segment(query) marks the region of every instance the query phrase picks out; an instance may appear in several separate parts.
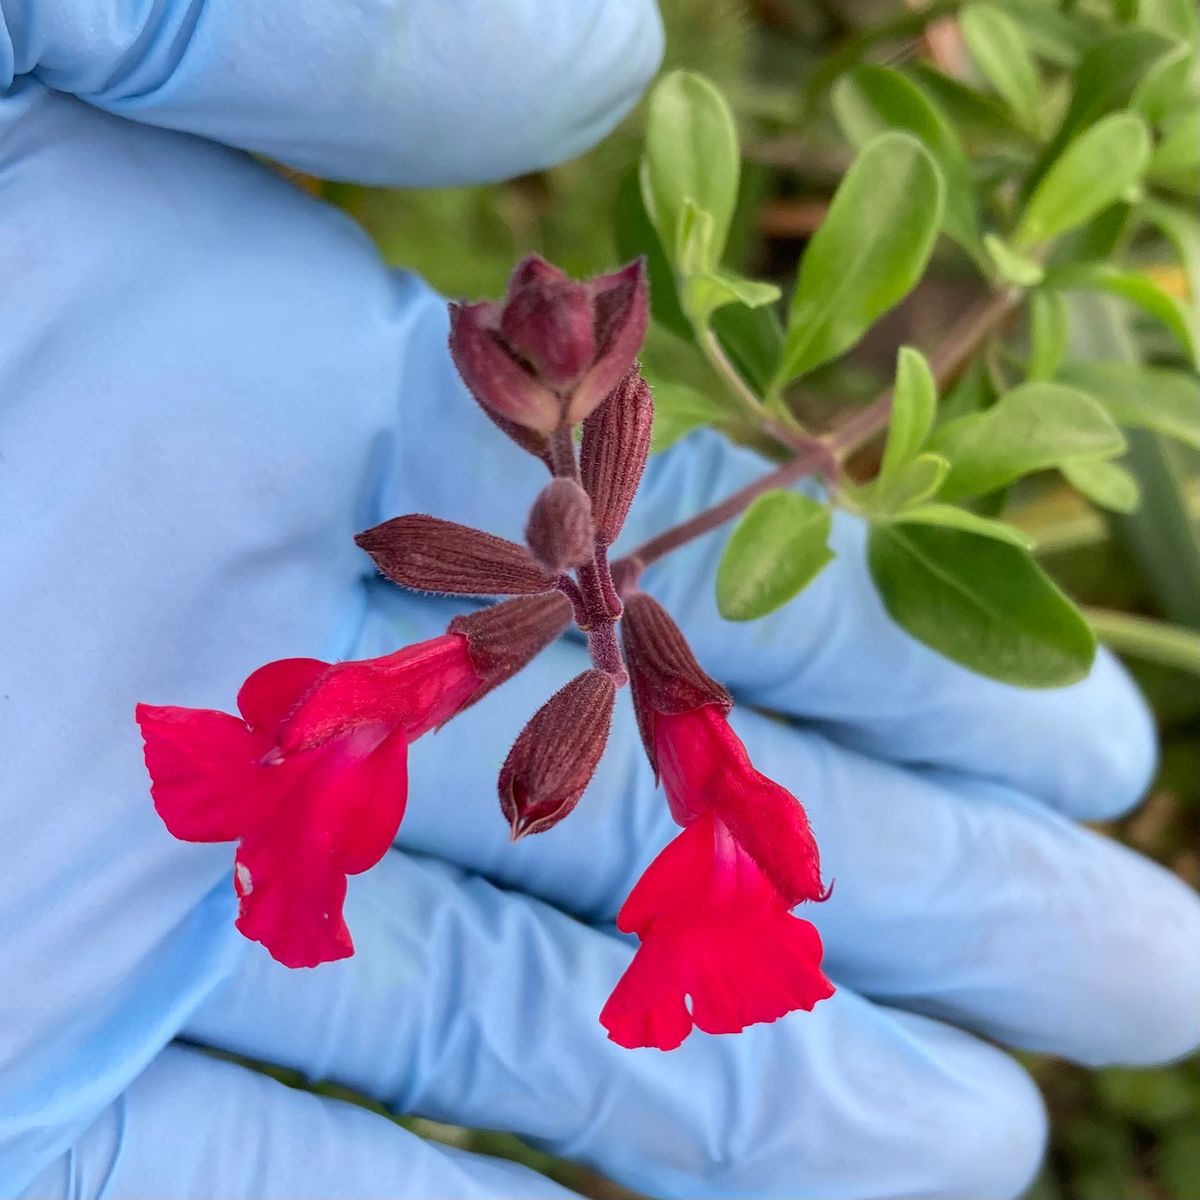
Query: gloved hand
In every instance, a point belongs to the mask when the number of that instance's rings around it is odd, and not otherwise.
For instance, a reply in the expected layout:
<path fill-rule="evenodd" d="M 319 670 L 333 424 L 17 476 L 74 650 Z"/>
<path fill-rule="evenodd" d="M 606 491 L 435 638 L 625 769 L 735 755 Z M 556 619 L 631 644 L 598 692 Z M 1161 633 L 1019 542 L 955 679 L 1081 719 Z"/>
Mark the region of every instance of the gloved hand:
<path fill-rule="evenodd" d="M 385 272 L 361 232 L 239 151 L 251 149 L 326 175 L 409 184 L 456 183 L 537 168 L 594 142 L 630 105 L 656 65 L 661 36 L 650 0 L 208 0 L 0 0 L 0 556 L 0 711 L 3 985 L 0 989 L 0 1194 L 44 1198 L 538 1197 L 565 1193 L 525 1168 L 429 1145 L 369 1111 L 294 1090 L 202 1051 L 229 1050 L 349 1084 L 395 1111 L 511 1131 L 656 1195 L 979 1200 L 1016 1195 L 1039 1160 L 1045 1120 L 1031 1081 L 990 1039 L 1094 1064 L 1159 1062 L 1195 1046 L 1200 1018 L 1196 899 L 1167 873 L 1074 823 L 1125 811 L 1144 789 L 1154 760 L 1150 720 L 1122 671 L 1103 656 L 1089 680 L 1062 692 L 1020 692 L 972 676 L 911 641 L 886 618 L 864 570 L 861 528 L 848 518 L 836 526 L 837 559 L 797 603 L 754 625 L 723 624 L 711 602 L 719 533 L 662 562 L 644 582 L 678 617 L 702 661 L 744 702 L 734 719 L 758 766 L 806 802 L 835 894 L 813 912 L 839 992 L 815 1010 L 729 1038 L 694 1035 L 677 1052 L 624 1051 L 606 1040 L 596 1016 L 633 950 L 610 924 L 631 883 L 674 830 L 623 704 L 600 774 L 568 822 L 512 847 L 496 807 L 495 772 L 524 719 L 583 663 L 583 648 L 564 640 L 499 693 L 414 747 L 402 848 L 349 886 L 356 957 L 312 971 L 287 971 L 234 932 L 229 848 L 175 842 L 153 812 L 132 713 L 135 701 L 225 707 L 256 665 L 283 656 L 369 657 L 442 630 L 454 606 L 401 594 L 377 580 L 351 534 L 397 512 L 424 510 L 515 538 L 544 475 L 484 419 L 449 367 L 444 303 L 412 277 Z M 711 436 L 696 436 L 652 465 L 625 538 L 628 545 L 747 481 L 763 464 Z M 789 725 L 755 714 L 754 703 L 788 715 Z"/>

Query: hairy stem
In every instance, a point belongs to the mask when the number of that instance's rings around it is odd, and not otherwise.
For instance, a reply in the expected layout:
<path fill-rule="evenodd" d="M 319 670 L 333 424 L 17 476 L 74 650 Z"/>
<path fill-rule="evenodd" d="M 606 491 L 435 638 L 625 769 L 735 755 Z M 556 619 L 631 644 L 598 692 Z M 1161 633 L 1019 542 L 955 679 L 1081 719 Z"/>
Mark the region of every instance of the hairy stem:
<path fill-rule="evenodd" d="M 1006 289 L 989 295 L 964 312 L 930 356 L 930 367 L 940 390 L 955 379 L 980 344 L 1015 310 L 1021 299 L 1021 293 L 1014 289 Z M 839 458 L 844 458 L 886 429 L 890 417 L 894 390 L 889 388 L 867 406 L 856 413 L 828 437 L 828 444 Z"/>
<path fill-rule="evenodd" d="M 616 622 L 621 614 L 621 606 L 607 558 L 607 547 L 596 542 L 592 558 L 577 569 L 577 582 L 564 573 L 556 582 L 556 587 L 570 598 L 577 626 L 587 634 L 590 655 L 594 666 L 610 675 L 619 687 L 627 682 L 628 677 L 615 631 Z M 549 462 L 555 476 L 581 482 L 580 470 L 571 428 L 564 426 L 551 435 L 549 442 Z"/>
<path fill-rule="evenodd" d="M 800 446 L 796 457 L 707 509 L 653 537 L 612 565 L 623 592 L 630 590 L 646 567 L 679 547 L 740 515 L 757 497 L 770 490 L 788 486 L 809 475 L 819 473 L 835 479 L 841 460 L 887 428 L 894 394 L 890 388 L 830 434 L 820 439 L 789 432 L 790 444 Z M 930 364 L 940 390 L 956 377 L 982 342 L 996 330 L 1020 303 L 1022 293 L 1013 289 L 992 293 L 965 312 L 930 356 Z"/>
<path fill-rule="evenodd" d="M 712 328 L 697 328 L 698 342 L 707 360 L 755 426 L 787 448 L 800 452 L 806 448 L 806 437 L 802 430 L 794 430 L 770 414 L 766 407 L 728 357 Z"/>
<path fill-rule="evenodd" d="M 827 465 L 828 451 L 823 445 L 814 442 L 788 463 L 768 473 L 693 517 L 656 535 L 613 565 L 625 591 L 630 590 L 643 569 L 668 553 L 739 515 L 760 495 L 769 490 L 789 485 Z"/>

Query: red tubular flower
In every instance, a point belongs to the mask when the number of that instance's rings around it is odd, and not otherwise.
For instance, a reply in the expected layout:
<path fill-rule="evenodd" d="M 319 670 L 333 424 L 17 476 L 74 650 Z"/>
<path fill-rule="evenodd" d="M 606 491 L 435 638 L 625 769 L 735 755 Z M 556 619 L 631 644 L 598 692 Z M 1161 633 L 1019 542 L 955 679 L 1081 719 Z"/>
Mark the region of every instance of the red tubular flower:
<path fill-rule="evenodd" d="M 287 967 L 313 966 L 352 955 L 354 947 L 342 913 L 348 877 L 375 866 L 392 844 L 406 808 L 408 744 L 449 719 L 518 670 L 566 626 L 571 608 L 565 597 L 554 593 L 510 601 L 454 620 L 446 634 L 379 658 L 333 665 L 313 659 L 287 659 L 267 664 L 249 676 L 236 699 L 241 718 L 218 711 L 141 704 L 136 707 L 156 809 L 173 836 L 189 842 L 238 842 L 233 880 L 240 900 L 237 928 Z"/>
<path fill-rule="evenodd" d="M 233 878 L 240 900 L 237 927 L 247 938 L 262 943 L 278 961 L 289 967 L 313 966 L 352 955 L 354 946 L 342 915 L 348 876 L 367 870 L 384 856 L 396 836 L 407 802 L 407 746 L 424 732 L 453 716 L 481 686 L 463 635 L 447 634 L 382 658 L 334 665 L 307 658 L 268 663 L 249 677 L 237 697 L 241 719 L 218 711 L 139 705 L 137 709 L 156 809 L 173 836 L 191 842 L 239 841 Z"/>
<path fill-rule="evenodd" d="M 808 1009 L 834 991 L 820 969 L 821 943 L 815 928 L 789 913 L 801 901 L 824 899 L 817 848 L 803 807 L 789 791 L 757 771 L 726 717 L 733 704 L 724 689 L 701 670 L 677 626 L 657 602 L 638 592 L 627 599 L 623 630 L 635 707 L 647 752 L 664 785 L 672 815 L 685 830 L 649 866 L 617 917 L 620 929 L 639 935 L 642 945 L 600 1017 L 613 1040 L 622 1045 L 675 1048 L 694 1025 L 710 1033 L 735 1032 L 752 1023 L 774 1020 L 794 1009 Z"/>
<path fill-rule="evenodd" d="M 620 930 L 638 935 L 642 944 L 601 1012 L 600 1020 L 612 1040 L 626 1048 L 651 1047 L 666 1050 L 677 1048 L 695 1027 L 712 1034 L 739 1032 L 751 1024 L 773 1021 L 794 1010 L 810 1009 L 835 991 L 820 969 L 822 945 L 814 926 L 790 914 L 788 903 L 713 812 L 694 818 L 648 867 L 617 916 Z"/>

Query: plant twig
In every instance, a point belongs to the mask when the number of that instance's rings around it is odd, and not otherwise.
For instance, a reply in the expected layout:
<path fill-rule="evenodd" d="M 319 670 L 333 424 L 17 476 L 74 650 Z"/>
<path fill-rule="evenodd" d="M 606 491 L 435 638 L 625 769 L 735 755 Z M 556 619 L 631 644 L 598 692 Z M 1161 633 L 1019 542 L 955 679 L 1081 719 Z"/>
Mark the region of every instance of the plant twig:
<path fill-rule="evenodd" d="M 708 532 L 743 512 L 758 496 L 769 490 L 789 485 L 829 465 L 828 451 L 822 443 L 815 441 L 788 463 L 768 473 L 709 508 L 653 537 L 614 564 L 614 575 L 627 592 L 645 567 L 682 545 Z"/>
<path fill-rule="evenodd" d="M 963 313 L 930 356 L 930 366 L 940 391 L 955 379 L 980 344 L 1013 312 L 1020 302 L 1021 294 L 1017 289 L 1006 289 L 989 295 Z M 857 412 L 828 437 L 829 447 L 843 459 L 888 427 L 894 391 L 889 388 L 867 406 Z"/>
<path fill-rule="evenodd" d="M 771 415 L 728 357 L 712 329 L 705 327 L 697 330 L 699 345 L 707 360 L 757 428 L 764 432 L 786 447 L 797 452 L 803 452 L 812 440 L 801 431 L 792 429 Z"/>
<path fill-rule="evenodd" d="M 837 477 L 840 463 L 848 454 L 886 428 L 891 411 L 892 389 L 888 389 L 833 433 L 820 439 L 789 431 L 790 444 L 800 443 L 796 457 L 707 509 L 653 537 L 613 565 L 613 572 L 624 592 L 632 587 L 643 569 L 675 549 L 740 515 L 760 494 L 773 489 L 788 486 L 809 475 L 821 474 L 832 480 Z M 1016 309 L 1022 295 L 1014 289 L 993 293 L 964 313 L 929 358 L 939 389 L 956 377 L 978 347 Z M 756 409 L 762 405 L 729 363 L 729 369 L 740 382 Z"/>

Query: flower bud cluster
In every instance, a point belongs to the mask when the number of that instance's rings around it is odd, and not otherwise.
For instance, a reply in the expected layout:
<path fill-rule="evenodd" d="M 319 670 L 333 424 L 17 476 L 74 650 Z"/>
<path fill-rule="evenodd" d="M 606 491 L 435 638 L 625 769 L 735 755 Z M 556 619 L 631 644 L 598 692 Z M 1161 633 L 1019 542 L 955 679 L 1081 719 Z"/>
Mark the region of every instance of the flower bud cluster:
<path fill-rule="evenodd" d="M 385 576 L 404 587 L 431 592 L 483 596 L 551 594 L 571 606 L 577 626 L 587 634 L 594 666 L 550 699 L 532 718 L 507 757 L 500 778 L 501 807 L 515 838 L 549 829 L 572 810 L 589 782 L 607 741 L 616 689 L 628 679 L 615 631 L 622 606 L 605 555 L 621 531 L 639 485 L 650 446 L 653 400 L 635 361 L 649 320 L 645 267 L 639 260 L 610 275 L 579 283 L 534 255 L 516 267 L 503 301 L 451 305 L 450 353 L 479 406 L 515 441 L 545 462 L 554 476 L 533 503 L 526 525 L 526 546 L 426 515 L 400 516 L 359 534 L 357 540 Z M 576 452 L 573 430 L 582 423 L 581 453 Z"/>
<path fill-rule="evenodd" d="M 812 1005 L 833 991 L 820 969 L 821 944 L 814 928 L 789 911 L 799 902 L 824 899 L 816 846 L 799 800 L 755 770 L 727 719 L 733 704 L 726 690 L 703 671 L 670 614 L 637 587 L 638 564 L 608 562 L 641 481 L 650 443 L 654 403 L 636 361 L 648 321 L 647 279 L 640 260 L 612 274 L 579 283 L 536 256 L 517 266 L 503 301 L 451 305 L 450 352 L 472 396 L 501 430 L 545 464 L 552 476 L 528 512 L 524 545 L 423 513 L 394 517 L 356 536 L 382 574 L 405 589 L 506 600 L 455 618 L 442 635 L 381 658 L 334 664 L 298 658 L 268 664 L 249 677 L 238 696 L 238 713 L 142 705 L 138 710 L 156 809 L 172 834 L 186 841 L 235 841 L 239 929 L 289 966 L 313 966 L 354 952 L 342 912 L 348 878 L 378 863 L 393 841 L 407 802 L 407 746 L 507 681 L 573 622 L 586 634 L 592 665 L 547 700 L 522 729 L 499 771 L 499 803 L 514 840 L 552 829 L 578 805 L 604 753 L 619 688 L 628 682 L 645 750 L 681 832 L 656 857 L 618 914 L 618 925 L 641 943 L 600 1017 L 611 1038 L 624 1046 L 676 1047 L 691 1031 L 730 1032 Z"/>

